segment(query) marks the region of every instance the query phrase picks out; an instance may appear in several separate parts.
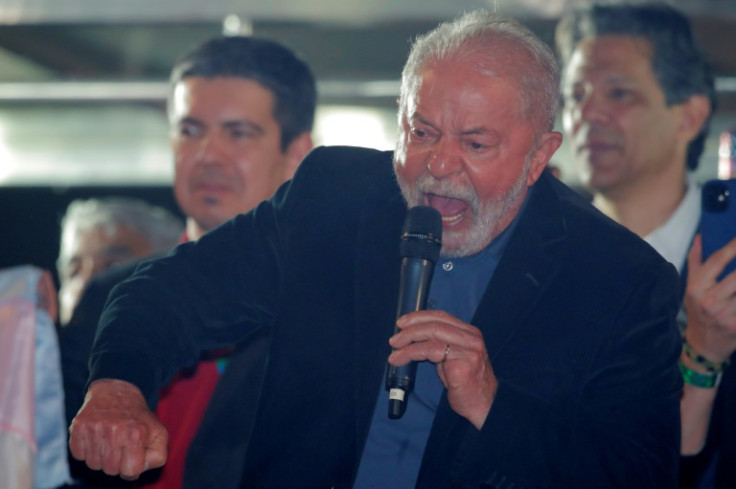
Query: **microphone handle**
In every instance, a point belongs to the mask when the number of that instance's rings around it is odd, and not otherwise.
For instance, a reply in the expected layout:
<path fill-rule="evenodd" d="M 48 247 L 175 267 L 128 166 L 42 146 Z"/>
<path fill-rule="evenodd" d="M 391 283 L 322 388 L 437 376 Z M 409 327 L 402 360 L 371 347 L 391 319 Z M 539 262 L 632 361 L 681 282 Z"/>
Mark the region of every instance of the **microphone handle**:
<path fill-rule="evenodd" d="M 429 288 L 435 264 L 429 260 L 412 257 L 404 257 L 401 263 L 400 285 L 397 314 L 397 319 L 402 316 L 411 312 L 426 309 Z M 405 411 L 409 395 L 413 390 L 417 366 L 416 362 L 410 362 L 406 365 L 398 367 L 388 365 L 386 380 L 386 387 L 389 392 L 389 419 L 397 419 L 402 417 Z M 396 327 L 394 333 L 399 331 Z"/>

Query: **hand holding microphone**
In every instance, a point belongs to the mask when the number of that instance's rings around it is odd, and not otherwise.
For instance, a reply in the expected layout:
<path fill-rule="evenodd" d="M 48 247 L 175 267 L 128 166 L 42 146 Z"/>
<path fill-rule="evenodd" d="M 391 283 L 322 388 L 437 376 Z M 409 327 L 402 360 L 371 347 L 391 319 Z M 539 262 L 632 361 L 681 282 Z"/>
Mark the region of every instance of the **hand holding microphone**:
<path fill-rule="evenodd" d="M 482 427 L 495 397 L 498 383 L 489 359 L 482 333 L 479 329 L 444 311 L 428 311 L 412 314 L 425 309 L 431 280 L 441 247 L 441 218 L 436 210 L 426 207 L 417 207 L 410 209 L 405 222 L 400 245 L 401 267 L 399 297 L 397 315 L 401 328 L 397 327 L 390 344 L 395 348 L 391 356 L 393 362 L 403 364 L 395 367 L 389 363 L 386 378 L 386 388 L 389 392 L 389 419 L 400 419 L 406 411 L 408 399 L 414 388 L 417 361 L 430 361 L 436 364 L 439 377 L 447 389 L 449 402 L 454 411 L 467 419 L 478 429 Z"/>
<path fill-rule="evenodd" d="M 438 376 L 447 390 L 447 398 L 454 412 L 465 418 L 478 429 L 482 427 L 495 398 L 498 382 L 488 356 L 483 336 L 480 330 L 447 312 L 439 310 L 411 312 L 397 321 L 400 331 L 389 340 L 394 349 L 388 360 L 397 365 L 405 365 L 411 362 L 428 361 L 435 364 Z"/>

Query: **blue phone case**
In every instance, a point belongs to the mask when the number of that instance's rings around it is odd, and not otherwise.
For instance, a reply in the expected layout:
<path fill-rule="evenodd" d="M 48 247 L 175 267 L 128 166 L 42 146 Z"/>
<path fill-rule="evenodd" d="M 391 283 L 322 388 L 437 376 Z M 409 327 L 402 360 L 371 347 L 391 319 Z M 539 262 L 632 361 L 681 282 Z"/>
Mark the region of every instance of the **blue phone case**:
<path fill-rule="evenodd" d="M 736 179 L 729 180 L 710 180 L 703 185 L 701 197 L 702 201 L 702 210 L 700 228 L 703 247 L 703 260 L 705 260 L 713 253 L 724 246 L 736 236 Z M 736 260 L 732 260 L 720 276 L 719 280 L 736 268 Z"/>

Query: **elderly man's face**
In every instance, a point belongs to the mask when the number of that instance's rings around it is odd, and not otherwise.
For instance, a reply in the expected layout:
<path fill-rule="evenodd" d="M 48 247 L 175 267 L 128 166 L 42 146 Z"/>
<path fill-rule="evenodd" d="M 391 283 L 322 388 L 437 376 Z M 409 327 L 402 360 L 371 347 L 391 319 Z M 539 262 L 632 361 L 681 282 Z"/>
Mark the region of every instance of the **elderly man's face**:
<path fill-rule="evenodd" d="M 62 250 L 59 270 L 60 288 L 59 292 L 60 322 L 65 325 L 71 318 L 85 288 L 93 277 L 110 268 L 147 256 L 152 253 L 151 242 L 146 235 L 120 223 L 113 232 L 109 232 L 101 226 L 84 229 L 70 228 L 63 233 L 61 246 Z"/>
<path fill-rule="evenodd" d="M 536 181 L 561 141 L 560 133 L 544 133 L 535 146 L 536 127 L 534 121 L 524 120 L 521 111 L 521 95 L 518 82 L 499 72 L 496 77 L 482 74 L 475 69 L 475 63 L 464 60 L 426 65 L 420 74 L 421 82 L 416 92 L 410 95 L 401 113 L 400 136 L 394 162 L 397 178 L 409 206 L 428 205 L 438 210 L 443 218 L 443 256 L 466 256 L 480 251 L 505 229 L 516 215 L 530 185 Z"/>

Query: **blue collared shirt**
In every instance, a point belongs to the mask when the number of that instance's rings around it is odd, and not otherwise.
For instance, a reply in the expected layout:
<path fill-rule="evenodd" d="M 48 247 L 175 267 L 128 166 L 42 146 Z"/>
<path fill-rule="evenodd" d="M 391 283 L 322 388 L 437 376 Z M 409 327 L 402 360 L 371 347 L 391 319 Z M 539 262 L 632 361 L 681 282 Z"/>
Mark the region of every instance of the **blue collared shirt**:
<path fill-rule="evenodd" d="M 440 380 L 433 362 L 418 362 L 414 392 L 410 395 L 405 414 L 396 420 L 388 419 L 388 400 L 382 380 L 367 440 L 354 485 L 355 489 L 404 489 L 415 486 L 424 450 L 444 387 Z M 444 310 L 469 324 L 505 249 L 523 207 L 512 223 L 482 251 L 472 256 L 453 259 L 441 257 L 435 267 L 429 292 L 427 309 Z"/>

